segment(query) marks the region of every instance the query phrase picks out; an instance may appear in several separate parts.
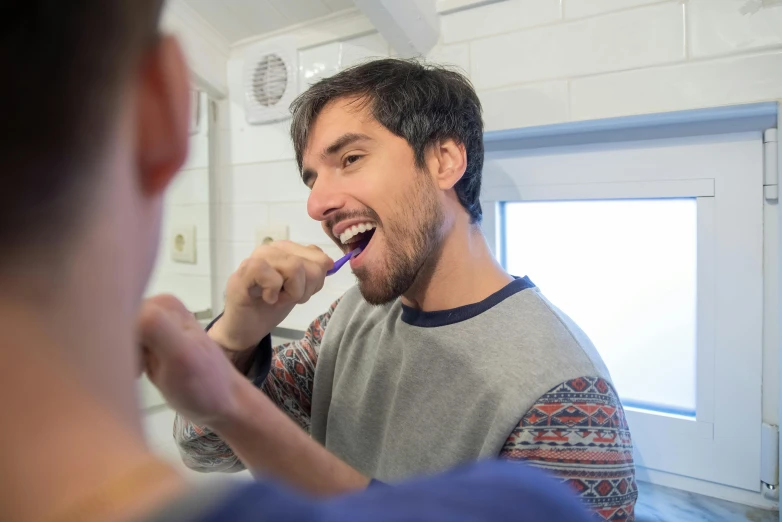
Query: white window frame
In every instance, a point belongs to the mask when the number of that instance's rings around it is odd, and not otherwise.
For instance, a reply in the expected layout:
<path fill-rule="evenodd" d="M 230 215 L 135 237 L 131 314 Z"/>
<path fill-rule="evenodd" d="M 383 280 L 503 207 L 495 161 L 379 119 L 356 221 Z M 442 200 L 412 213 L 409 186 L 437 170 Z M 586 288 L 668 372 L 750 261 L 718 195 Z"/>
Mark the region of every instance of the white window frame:
<path fill-rule="evenodd" d="M 778 316 L 764 307 L 764 260 L 763 129 L 776 125 L 776 109 L 772 126 L 769 118 L 724 126 L 742 133 L 707 133 L 700 126 L 691 132 L 676 132 L 651 125 L 646 137 L 636 132 L 609 133 L 587 129 L 581 139 L 574 139 L 573 124 L 565 124 L 561 133 L 553 126 L 523 131 L 521 135 L 488 136 L 483 179 L 484 230 L 501 258 L 499 208 L 500 202 L 623 199 L 696 198 L 698 210 L 697 378 L 696 419 L 626 408 L 633 437 L 639 479 L 761 505 L 760 484 L 764 310 L 767 328 L 779 328 Z M 778 292 L 776 276 L 766 281 L 765 292 Z M 618 128 L 629 122 L 639 126 L 637 119 L 615 119 Z M 558 138 L 564 147 L 545 147 Z M 683 121 L 693 117 L 694 110 L 681 114 Z M 769 245 L 767 236 L 765 250 L 776 250 L 777 244 Z M 697 156 L 697 165 L 691 163 L 693 154 Z M 623 142 L 622 135 L 635 140 Z M 604 160 L 610 150 L 612 160 Z"/>

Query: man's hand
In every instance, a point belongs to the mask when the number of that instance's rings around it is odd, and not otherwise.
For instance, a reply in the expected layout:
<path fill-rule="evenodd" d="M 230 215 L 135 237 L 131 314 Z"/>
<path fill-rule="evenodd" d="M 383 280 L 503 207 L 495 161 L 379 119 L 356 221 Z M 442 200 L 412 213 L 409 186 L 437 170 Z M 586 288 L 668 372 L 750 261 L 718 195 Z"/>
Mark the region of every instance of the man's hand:
<path fill-rule="evenodd" d="M 334 261 L 317 247 L 299 245 L 285 240 L 258 247 L 249 258 L 242 262 L 238 269 L 229 279 L 226 291 L 224 315 L 210 328 L 209 336 L 227 350 L 238 352 L 255 346 L 288 315 L 295 305 L 305 303 L 323 287 L 327 271 L 333 267 Z"/>
<path fill-rule="evenodd" d="M 144 366 L 149 379 L 161 392 L 172 407 L 197 424 L 210 425 L 230 416 L 237 410 L 237 391 L 247 381 L 235 369 L 222 350 L 206 333 L 198 322 L 179 300 L 169 295 L 161 295 L 146 300 L 142 305 L 139 320 L 140 341 L 143 349 Z"/>
<path fill-rule="evenodd" d="M 226 442 L 249 469 L 263 471 L 311 493 L 321 495 L 339 494 L 366 488 L 369 480 L 354 469 L 337 458 L 316 442 L 236 370 L 223 351 L 202 329 L 190 312 L 175 297 L 163 295 L 146 300 L 142 306 L 139 324 L 147 374 L 174 409 L 196 424 L 209 426 Z"/>

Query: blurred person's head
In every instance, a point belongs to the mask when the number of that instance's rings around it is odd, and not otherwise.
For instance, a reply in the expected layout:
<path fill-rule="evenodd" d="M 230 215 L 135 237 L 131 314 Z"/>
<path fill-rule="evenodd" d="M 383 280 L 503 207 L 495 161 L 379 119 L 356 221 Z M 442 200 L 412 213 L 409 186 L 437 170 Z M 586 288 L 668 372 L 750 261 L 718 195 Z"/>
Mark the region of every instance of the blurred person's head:
<path fill-rule="evenodd" d="M 3 172 L 0 190 L 0 329 L 3 333 L 0 351 L 0 391 L 4 398 L 5 423 L 0 438 L 0 506 L 8 520 L 44 520 L 73 506 L 96 507 L 96 502 L 83 504 L 95 491 L 145 462 L 157 466 L 144 442 L 136 386 L 140 358 L 136 344 L 136 322 L 142 295 L 152 268 L 158 244 L 164 190 L 186 158 L 188 141 L 189 77 L 178 43 L 157 31 L 163 0 L 6 0 L 0 10 L 0 70 L 4 71 L 0 91 L 4 104 L 0 127 L 0 164 Z M 147 489 L 99 506 L 133 513 L 179 489 L 181 479 L 171 470 L 161 467 Z M 36 488 L 44 494 L 29 495 Z"/>
<path fill-rule="evenodd" d="M 124 329 L 130 328 L 157 251 L 163 190 L 184 161 L 187 152 L 188 74 L 176 41 L 157 32 L 163 0 L 14 0 L 5 3 L 0 13 L 0 67 L 3 71 L 0 94 L 4 102 L 0 143 L 3 182 L 0 191 L 0 281 L 5 295 L 33 299 L 41 307 L 53 306 L 67 292 L 78 288 L 91 292 L 96 300 L 113 294 L 112 312 L 125 316 Z M 84 304 L 72 302 L 74 310 Z"/>
<path fill-rule="evenodd" d="M 188 145 L 189 75 L 178 42 L 158 32 L 163 0 L 10 0 L 0 9 L 0 65 L 4 79 L 0 84 L 0 98 L 5 101 L 0 134 L 0 159 L 3 181 L 0 190 L 0 286 L 0 313 L 6 345 L 30 345 L 24 350 L 0 352 L 14 364 L 0 364 L 13 379 L 41 380 L 38 376 L 13 371 L 13 365 L 34 364 L 23 357 L 39 357 L 123 413 L 137 417 L 135 381 L 139 356 L 135 344 L 137 313 L 157 252 L 164 190 L 186 158 Z"/>
<path fill-rule="evenodd" d="M 321 221 L 326 234 L 347 253 L 361 243 L 365 250 L 351 261 L 364 299 L 375 304 L 385 303 L 402 295 L 434 268 L 443 242 L 455 230 L 469 229 L 481 222 L 482 212 L 479 200 L 483 159 L 483 127 L 480 102 L 469 80 L 459 72 L 410 60 L 382 59 L 350 68 L 314 84 L 293 103 L 291 132 L 302 180 L 311 188 L 307 211 L 312 218 Z"/>

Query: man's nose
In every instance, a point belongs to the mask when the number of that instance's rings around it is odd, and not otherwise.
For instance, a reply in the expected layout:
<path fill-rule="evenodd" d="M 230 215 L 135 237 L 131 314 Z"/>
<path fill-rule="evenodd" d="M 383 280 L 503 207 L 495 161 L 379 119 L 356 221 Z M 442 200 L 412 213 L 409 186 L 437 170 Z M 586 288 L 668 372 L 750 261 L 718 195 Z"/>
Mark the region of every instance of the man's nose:
<path fill-rule="evenodd" d="M 346 196 L 343 191 L 339 190 L 338 184 L 330 183 L 327 177 L 323 176 L 318 178 L 313 186 L 308 199 L 307 206 L 308 213 L 312 219 L 319 221 L 324 221 L 333 213 L 345 207 L 346 200 Z"/>

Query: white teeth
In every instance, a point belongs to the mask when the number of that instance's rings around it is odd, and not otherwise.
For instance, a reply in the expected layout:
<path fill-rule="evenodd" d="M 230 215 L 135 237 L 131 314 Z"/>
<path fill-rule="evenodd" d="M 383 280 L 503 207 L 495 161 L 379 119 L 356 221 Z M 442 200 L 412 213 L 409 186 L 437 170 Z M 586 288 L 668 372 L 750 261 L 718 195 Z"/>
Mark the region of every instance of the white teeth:
<path fill-rule="evenodd" d="M 351 227 L 344 231 L 339 237 L 340 240 L 343 244 L 347 244 L 352 238 L 359 234 L 376 228 L 375 224 L 370 222 L 366 222 Z"/>

